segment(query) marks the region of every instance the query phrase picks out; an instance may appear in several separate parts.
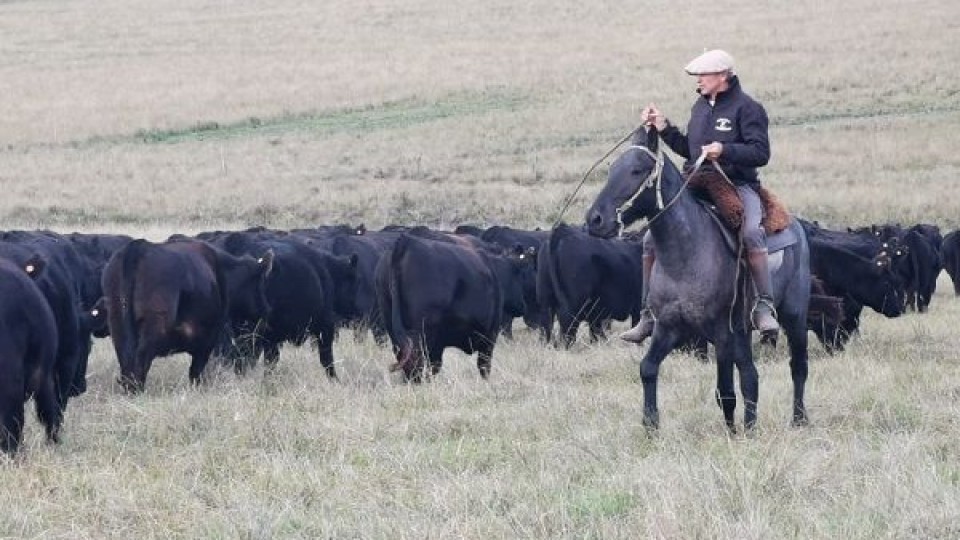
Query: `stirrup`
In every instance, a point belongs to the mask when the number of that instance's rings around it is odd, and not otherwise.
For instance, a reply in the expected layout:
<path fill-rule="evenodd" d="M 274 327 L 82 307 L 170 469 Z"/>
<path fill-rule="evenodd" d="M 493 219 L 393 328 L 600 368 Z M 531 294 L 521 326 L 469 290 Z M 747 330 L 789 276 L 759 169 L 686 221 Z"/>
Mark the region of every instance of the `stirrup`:
<path fill-rule="evenodd" d="M 653 334 L 657 321 L 654 314 L 649 308 L 645 308 L 641 313 L 639 322 L 628 330 L 620 334 L 620 338 L 625 341 L 633 343 L 640 344 Z"/>
<path fill-rule="evenodd" d="M 750 320 L 754 327 L 758 329 L 756 322 L 756 314 L 762 303 L 769 310 L 770 314 L 779 330 L 779 318 L 772 298 L 765 295 L 758 296 L 750 313 Z M 773 329 L 768 329 L 768 331 L 773 331 Z"/>

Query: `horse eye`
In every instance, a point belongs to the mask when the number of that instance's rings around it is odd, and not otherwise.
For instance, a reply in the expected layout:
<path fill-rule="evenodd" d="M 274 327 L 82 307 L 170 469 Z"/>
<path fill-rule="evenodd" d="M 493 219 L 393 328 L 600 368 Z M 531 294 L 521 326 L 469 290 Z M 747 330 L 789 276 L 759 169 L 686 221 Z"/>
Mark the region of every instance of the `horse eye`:
<path fill-rule="evenodd" d="M 635 169 L 631 171 L 631 174 L 635 176 L 639 176 L 641 173 L 642 172 L 638 169 Z"/>

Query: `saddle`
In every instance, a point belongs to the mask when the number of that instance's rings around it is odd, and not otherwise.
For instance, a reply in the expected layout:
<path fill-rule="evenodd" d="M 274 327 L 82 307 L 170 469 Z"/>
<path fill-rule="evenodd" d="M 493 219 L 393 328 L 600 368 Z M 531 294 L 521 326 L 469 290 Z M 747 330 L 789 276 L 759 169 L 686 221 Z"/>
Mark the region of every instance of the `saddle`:
<path fill-rule="evenodd" d="M 700 204 L 704 206 L 724 233 L 728 246 L 736 253 L 740 247 L 736 237 L 743 220 L 744 207 L 735 187 L 720 173 L 712 168 L 699 170 L 689 178 L 689 186 Z M 768 189 L 761 187 L 758 191 L 765 212 L 761 224 L 765 230 L 768 253 L 775 253 L 797 242 L 796 235 L 788 228 L 793 220 L 785 205 Z"/>

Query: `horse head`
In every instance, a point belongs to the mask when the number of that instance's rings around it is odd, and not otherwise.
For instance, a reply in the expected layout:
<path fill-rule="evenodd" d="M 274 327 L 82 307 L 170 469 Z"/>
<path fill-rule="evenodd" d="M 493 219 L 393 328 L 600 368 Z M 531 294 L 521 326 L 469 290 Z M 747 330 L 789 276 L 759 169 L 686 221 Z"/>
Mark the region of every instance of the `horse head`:
<path fill-rule="evenodd" d="M 611 165 L 606 183 L 587 212 L 585 218 L 588 232 L 593 236 L 609 238 L 621 233 L 623 229 L 642 217 L 652 217 L 663 204 L 657 200 L 663 196 L 659 193 L 659 185 L 664 159 L 657 151 L 658 147 L 657 133 L 651 129 L 647 135 L 646 145 L 631 146 L 621 154 Z"/>

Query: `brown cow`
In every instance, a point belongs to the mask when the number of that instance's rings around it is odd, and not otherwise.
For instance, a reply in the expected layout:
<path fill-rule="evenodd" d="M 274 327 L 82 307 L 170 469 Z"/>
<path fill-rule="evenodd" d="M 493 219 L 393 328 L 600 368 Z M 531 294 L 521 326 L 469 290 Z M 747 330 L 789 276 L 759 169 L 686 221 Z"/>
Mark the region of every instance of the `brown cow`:
<path fill-rule="evenodd" d="M 192 356 L 189 375 L 192 382 L 197 382 L 214 348 L 231 322 L 248 321 L 252 326 L 266 317 L 269 309 L 264 293 L 264 282 L 272 267 L 273 253 L 268 252 L 260 258 L 232 256 L 202 241 L 183 239 L 157 244 L 144 240 L 135 240 L 116 252 L 105 267 L 102 280 L 110 332 L 121 368 L 120 383 L 127 391 L 136 392 L 143 389 L 150 366 L 156 357 L 184 351 Z"/>

